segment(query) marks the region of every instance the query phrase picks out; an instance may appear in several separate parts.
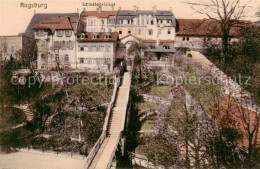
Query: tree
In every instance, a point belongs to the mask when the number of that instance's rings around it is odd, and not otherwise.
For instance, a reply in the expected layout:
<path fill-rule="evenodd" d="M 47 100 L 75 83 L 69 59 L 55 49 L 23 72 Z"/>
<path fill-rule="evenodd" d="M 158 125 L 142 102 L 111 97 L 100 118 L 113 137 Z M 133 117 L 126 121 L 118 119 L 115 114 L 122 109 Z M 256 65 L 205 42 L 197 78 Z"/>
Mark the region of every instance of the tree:
<path fill-rule="evenodd" d="M 134 71 L 137 66 L 138 68 L 139 80 L 141 83 L 142 79 L 142 69 L 144 61 L 142 57 L 143 50 L 147 49 L 146 48 L 146 46 L 141 42 L 133 42 L 129 48 L 128 49 L 127 54 L 129 55 L 133 55 L 134 57 Z"/>
<path fill-rule="evenodd" d="M 231 27 L 236 27 L 245 24 L 240 20 L 246 17 L 247 10 L 249 7 L 248 2 L 244 3 L 240 0 L 200 0 L 195 2 L 191 1 L 190 1 L 185 2 L 195 11 L 200 14 L 204 15 L 209 19 L 213 20 L 220 24 L 221 28 L 222 38 L 222 43 L 223 61 L 225 62 L 229 61 L 229 43 L 230 33 Z"/>

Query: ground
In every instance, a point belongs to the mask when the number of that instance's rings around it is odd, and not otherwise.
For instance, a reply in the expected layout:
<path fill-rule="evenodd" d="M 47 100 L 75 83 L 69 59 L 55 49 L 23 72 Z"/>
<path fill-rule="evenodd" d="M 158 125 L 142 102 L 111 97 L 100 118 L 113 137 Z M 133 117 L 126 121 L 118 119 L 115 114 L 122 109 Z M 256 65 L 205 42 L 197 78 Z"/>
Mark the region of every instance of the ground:
<path fill-rule="evenodd" d="M 51 154 L 33 153 L 25 152 L 15 152 L 17 153 L 5 154 L 1 154 L 0 157 L 0 168 L 5 168 L 26 169 L 73 169 L 80 169 L 84 168 L 84 160 L 80 159 L 75 159 L 66 157 L 58 156 Z"/>

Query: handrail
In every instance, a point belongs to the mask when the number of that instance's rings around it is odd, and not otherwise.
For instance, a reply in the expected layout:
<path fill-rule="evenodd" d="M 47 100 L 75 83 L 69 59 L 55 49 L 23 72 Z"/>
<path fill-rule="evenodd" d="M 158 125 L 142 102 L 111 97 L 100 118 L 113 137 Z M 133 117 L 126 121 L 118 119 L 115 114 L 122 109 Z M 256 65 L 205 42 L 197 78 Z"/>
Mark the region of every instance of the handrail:
<path fill-rule="evenodd" d="M 91 151 L 87 157 L 85 167 L 87 169 L 90 165 L 95 156 L 101 145 L 105 139 L 107 134 L 107 127 L 109 119 L 112 109 L 114 105 L 115 100 L 117 92 L 117 91 L 119 84 L 116 80 L 116 76 L 115 75 L 115 80 L 113 92 L 110 103 L 109 104 L 106 113 L 107 111 L 106 115 L 102 133 L 97 141 Z"/>
<path fill-rule="evenodd" d="M 100 147 L 106 137 L 106 131 L 103 131 L 101 135 L 95 144 L 88 156 L 86 160 L 85 169 L 87 169 L 90 165 L 96 154 L 96 153 Z"/>
<path fill-rule="evenodd" d="M 116 145 L 113 150 L 109 160 L 109 162 L 106 167 L 106 169 L 109 169 L 112 163 L 115 156 L 115 153 L 117 149 L 119 142 L 122 136 L 122 132 L 120 132 L 120 134 L 117 139 Z"/>
<path fill-rule="evenodd" d="M 108 106 L 106 115 L 105 120 L 103 127 L 103 131 L 106 131 L 108 126 L 108 122 L 110 117 L 111 112 L 113 108 L 116 97 L 117 91 L 118 91 L 118 87 L 120 83 L 119 81 L 118 83 L 115 75 L 115 80 L 113 92 L 111 100 Z"/>

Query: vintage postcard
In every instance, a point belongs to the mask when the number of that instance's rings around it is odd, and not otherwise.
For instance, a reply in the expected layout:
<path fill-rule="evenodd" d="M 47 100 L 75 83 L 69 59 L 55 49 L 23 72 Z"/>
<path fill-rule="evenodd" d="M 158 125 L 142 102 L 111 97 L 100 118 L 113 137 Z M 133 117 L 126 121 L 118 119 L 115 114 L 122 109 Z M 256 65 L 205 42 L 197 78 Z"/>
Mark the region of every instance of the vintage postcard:
<path fill-rule="evenodd" d="M 107 169 L 112 168 L 141 169 L 145 168 L 154 169 L 179 168 L 192 169 L 208 168 L 221 169 L 260 168 L 260 0 L 54 0 L 0 0 L 0 169 Z"/>

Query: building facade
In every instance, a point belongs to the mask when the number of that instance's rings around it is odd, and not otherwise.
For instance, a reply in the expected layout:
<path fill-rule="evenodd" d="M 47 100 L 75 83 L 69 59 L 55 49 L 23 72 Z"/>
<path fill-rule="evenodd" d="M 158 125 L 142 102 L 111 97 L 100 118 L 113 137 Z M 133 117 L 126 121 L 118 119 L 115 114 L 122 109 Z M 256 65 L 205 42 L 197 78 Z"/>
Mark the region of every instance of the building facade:
<path fill-rule="evenodd" d="M 77 68 L 77 57 L 76 53 L 77 35 L 83 31 L 84 31 L 84 23 L 76 17 L 69 17 L 65 16 L 63 17 L 57 17 L 46 20 L 42 22 L 34 27 L 35 33 L 35 39 L 37 40 L 38 52 L 37 65 L 38 69 L 51 69 L 59 66 L 62 68 L 70 68 L 74 69 Z"/>
<path fill-rule="evenodd" d="M 176 24 L 174 14 L 169 10 L 170 11 L 165 10 L 165 11 L 156 9 L 155 5 L 152 10 L 148 11 L 140 10 L 135 5 L 134 10 L 119 10 L 117 16 L 116 26 L 116 30 L 119 34 L 119 38 L 122 38 L 130 34 L 131 34 L 139 38 L 147 40 L 157 40 L 155 39 L 164 40 L 175 40 L 175 28 Z"/>

